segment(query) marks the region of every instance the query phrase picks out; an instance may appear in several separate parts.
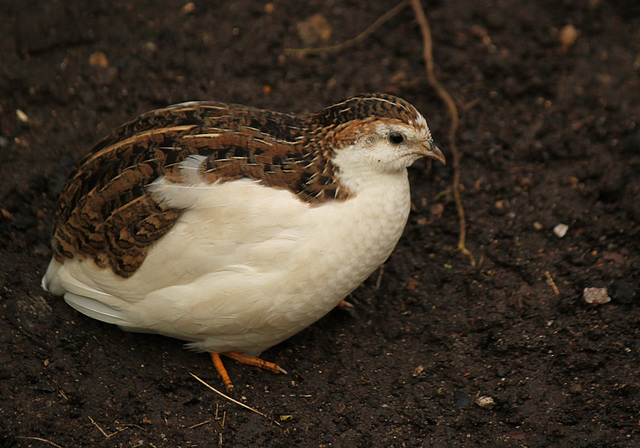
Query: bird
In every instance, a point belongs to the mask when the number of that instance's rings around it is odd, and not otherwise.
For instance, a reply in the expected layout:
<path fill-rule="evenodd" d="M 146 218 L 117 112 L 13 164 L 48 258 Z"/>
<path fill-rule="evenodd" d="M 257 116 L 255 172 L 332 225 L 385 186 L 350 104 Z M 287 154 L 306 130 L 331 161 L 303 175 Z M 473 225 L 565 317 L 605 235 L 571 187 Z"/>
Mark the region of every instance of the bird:
<path fill-rule="evenodd" d="M 423 156 L 446 163 L 444 154 L 434 143 L 425 118 L 408 102 L 391 94 L 371 93 L 353 96 L 307 115 L 277 112 L 242 105 L 211 101 L 187 102 L 147 112 L 121 126 L 99 141 L 79 163 L 64 185 L 57 204 L 51 242 L 53 254 L 41 284 L 83 315 L 135 332 L 156 333 L 187 341 L 187 348 L 208 353 L 228 390 L 234 386 L 219 355 L 278 373 L 286 370 L 257 356 L 309 326 L 333 309 L 387 260 L 402 235 L 411 207 L 408 167 Z"/>

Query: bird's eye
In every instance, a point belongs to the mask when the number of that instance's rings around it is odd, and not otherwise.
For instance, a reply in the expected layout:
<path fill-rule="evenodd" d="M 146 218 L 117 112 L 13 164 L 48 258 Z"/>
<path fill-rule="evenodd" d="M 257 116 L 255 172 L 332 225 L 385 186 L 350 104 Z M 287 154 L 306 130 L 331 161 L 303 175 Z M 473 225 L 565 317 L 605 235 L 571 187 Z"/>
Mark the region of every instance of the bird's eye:
<path fill-rule="evenodd" d="M 401 133 L 397 132 L 391 132 L 388 136 L 389 142 L 395 145 L 398 145 L 404 142 L 404 137 Z"/>

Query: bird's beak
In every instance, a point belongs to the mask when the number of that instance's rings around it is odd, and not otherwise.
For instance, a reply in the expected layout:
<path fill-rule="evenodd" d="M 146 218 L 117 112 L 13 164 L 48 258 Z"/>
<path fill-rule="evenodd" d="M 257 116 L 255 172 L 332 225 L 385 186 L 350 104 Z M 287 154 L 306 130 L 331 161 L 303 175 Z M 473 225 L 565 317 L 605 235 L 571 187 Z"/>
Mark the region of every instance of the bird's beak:
<path fill-rule="evenodd" d="M 423 146 L 424 146 L 424 156 L 431 157 L 441 162 L 446 165 L 446 159 L 444 155 L 440 149 L 436 145 L 431 142 L 425 142 Z"/>

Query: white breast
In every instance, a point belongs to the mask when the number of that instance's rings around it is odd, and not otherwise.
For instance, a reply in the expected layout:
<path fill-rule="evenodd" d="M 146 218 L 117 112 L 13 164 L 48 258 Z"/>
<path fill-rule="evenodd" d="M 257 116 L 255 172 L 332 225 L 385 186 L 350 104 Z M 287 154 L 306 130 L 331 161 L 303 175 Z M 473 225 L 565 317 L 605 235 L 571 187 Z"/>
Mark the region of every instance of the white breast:
<path fill-rule="evenodd" d="M 378 175 L 369 182 L 365 176 L 358 180 L 356 196 L 344 202 L 333 201 L 314 206 L 304 202 L 288 191 L 265 187 L 247 179 L 217 184 L 195 182 L 186 186 L 160 181 L 153 185 L 154 195 L 188 208 L 170 232 L 156 243 L 137 272 L 125 281 L 108 270 L 98 270 L 91 261 L 68 260 L 62 265 L 52 260 L 44 281 L 52 292 L 62 294 L 71 305 L 90 316 L 134 330 L 159 333 L 190 341 L 195 349 L 216 352 L 238 351 L 253 356 L 291 336 L 321 318 L 371 274 L 391 253 L 403 231 L 410 208 L 409 188 L 406 170 L 397 173 Z"/>

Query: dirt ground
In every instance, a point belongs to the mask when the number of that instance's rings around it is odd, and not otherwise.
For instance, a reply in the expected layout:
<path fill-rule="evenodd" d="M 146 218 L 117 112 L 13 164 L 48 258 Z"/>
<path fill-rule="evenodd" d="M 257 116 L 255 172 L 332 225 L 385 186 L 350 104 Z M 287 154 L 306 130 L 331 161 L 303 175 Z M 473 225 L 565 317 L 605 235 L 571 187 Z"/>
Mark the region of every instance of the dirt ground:
<path fill-rule="evenodd" d="M 461 177 L 469 231 L 467 245 L 479 263 L 475 268 L 457 251 L 458 215 L 449 193 L 453 167 L 420 162 L 410 169 L 414 208 L 402 240 L 386 264 L 350 296 L 354 311 L 336 310 L 311 327 L 262 355 L 288 369 L 289 375 L 277 375 L 226 362 L 236 386 L 233 397 L 267 415 L 258 415 L 222 398 L 194 379 L 193 373 L 221 391 L 223 387 L 207 355 L 185 351 L 180 340 L 125 332 L 82 316 L 39 286 L 50 255 L 49 239 L 56 198 L 75 161 L 112 128 L 144 111 L 187 100 L 212 99 L 300 113 L 312 112 L 354 93 L 380 91 L 401 95 L 425 114 L 438 144 L 450 159 L 447 111 L 425 79 L 420 31 L 410 8 L 406 8 L 362 42 L 336 53 L 299 57 L 285 54 L 286 48 L 339 43 L 359 34 L 395 4 L 391 1 L 229 2 L 8 0 L 0 3 L 0 447 L 415 447 L 640 447 L 640 6 L 633 0 L 447 1 L 424 2 L 432 28 L 438 77 L 457 102 L 462 117 L 457 142 L 463 154 Z M 586 304 L 582 290 L 589 287 L 607 288 L 611 303 Z M 562 239 L 552 231 L 560 223 L 569 227 Z M 311 22 L 321 25 L 314 31 L 305 21 L 315 14 L 323 15 Z M 491 397 L 494 406 L 477 405 L 480 397 Z"/>

